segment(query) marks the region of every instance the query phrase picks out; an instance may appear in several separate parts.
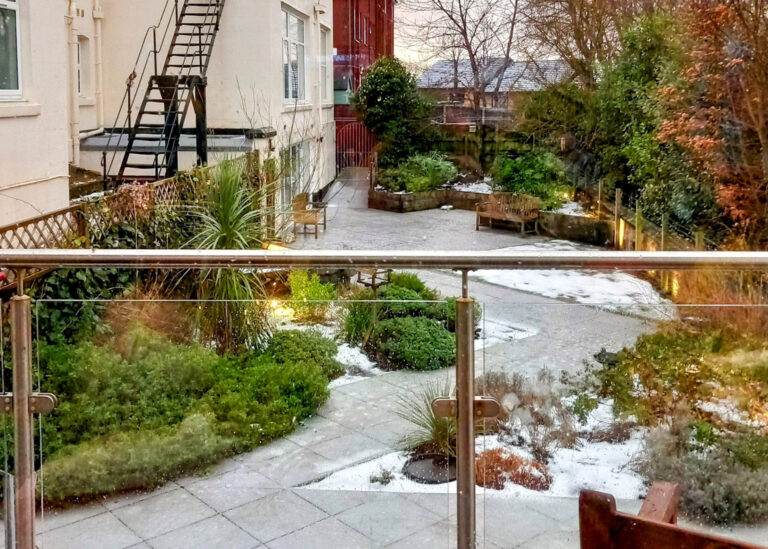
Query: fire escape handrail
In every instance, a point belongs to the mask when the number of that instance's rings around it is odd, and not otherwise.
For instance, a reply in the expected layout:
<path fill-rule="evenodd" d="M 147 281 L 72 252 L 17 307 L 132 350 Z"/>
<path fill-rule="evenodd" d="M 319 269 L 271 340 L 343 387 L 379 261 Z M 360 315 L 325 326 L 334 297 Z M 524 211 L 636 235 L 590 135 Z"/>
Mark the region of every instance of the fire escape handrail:
<path fill-rule="evenodd" d="M 166 0 L 164 7 L 157 24 L 147 28 L 134 64 L 126 82 L 126 88 L 108 139 L 103 152 L 102 164 L 105 183 L 107 178 L 111 172 L 118 150 L 117 148 L 113 153 L 110 161 L 107 165 L 106 157 L 113 140 L 116 134 L 115 129 L 117 128 L 126 106 L 125 117 L 127 124 L 120 125 L 120 131 L 117 135 L 117 146 L 125 134 L 132 129 L 130 117 L 137 95 L 131 96 L 131 90 L 135 83 L 138 90 L 145 82 L 146 71 L 153 54 L 157 66 L 156 56 L 164 47 L 172 21 L 178 23 L 178 6 L 179 0 Z M 150 35 L 154 38 L 153 47 L 146 54 L 141 72 L 137 74 L 137 69 L 142 58 L 144 50 L 148 43 Z M 167 15 L 167 20 L 160 45 L 156 40 L 156 31 L 161 27 Z M 172 2 L 174 7 L 169 11 Z"/>

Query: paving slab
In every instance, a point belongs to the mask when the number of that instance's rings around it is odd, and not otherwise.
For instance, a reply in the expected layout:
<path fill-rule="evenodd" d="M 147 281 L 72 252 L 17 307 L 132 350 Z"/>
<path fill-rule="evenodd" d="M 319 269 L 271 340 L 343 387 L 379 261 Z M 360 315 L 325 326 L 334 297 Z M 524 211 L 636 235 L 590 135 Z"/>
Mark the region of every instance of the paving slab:
<path fill-rule="evenodd" d="M 218 515 L 149 540 L 153 549 L 189 549 L 193 548 L 238 549 L 253 549 L 260 545 L 259 541 L 223 516 Z"/>
<path fill-rule="evenodd" d="M 142 538 L 130 529 L 111 513 L 103 513 L 44 533 L 39 536 L 41 546 L 47 549 L 102 549 L 106 548 L 123 549 L 141 542 Z"/>
<path fill-rule="evenodd" d="M 272 541 L 266 545 L 271 549 L 296 549 L 301 548 L 324 549 L 372 549 L 379 546 L 365 536 L 333 517 L 329 517 L 300 530 L 295 531 L 285 536 Z"/>
<path fill-rule="evenodd" d="M 117 509 L 112 512 L 123 523 L 144 540 L 190 525 L 216 514 L 213 509 L 182 488 L 178 488 Z"/>
<path fill-rule="evenodd" d="M 188 485 L 187 490 L 210 507 L 219 512 L 226 511 L 275 493 L 279 489 L 279 485 L 274 481 L 245 466 L 241 465 L 238 469 L 221 475 L 200 479 Z"/>
<path fill-rule="evenodd" d="M 354 491 L 328 490 L 319 490 L 307 488 L 299 488 L 294 490 L 295 494 L 311 503 L 325 512 L 330 515 L 335 515 L 352 508 L 363 504 L 375 498 L 370 492 Z"/>
<path fill-rule="evenodd" d="M 37 514 L 35 526 L 37 532 L 44 532 L 62 527 L 109 511 L 100 501 L 88 504 L 72 506 L 64 508 L 44 508 L 42 513 Z"/>
<path fill-rule="evenodd" d="M 349 526 L 362 533 L 379 544 L 387 545 L 404 538 L 416 532 L 433 524 L 440 522 L 439 516 L 410 501 L 406 498 L 399 494 L 385 494 L 389 497 L 381 497 L 340 513 L 337 518 Z"/>
<path fill-rule="evenodd" d="M 290 441 L 304 447 L 310 446 L 349 434 L 354 431 L 336 422 L 320 416 L 315 416 L 306 422 L 293 433 L 285 437 Z"/>
<path fill-rule="evenodd" d="M 296 495 L 291 491 L 286 490 L 245 505 L 227 512 L 224 515 L 235 524 L 262 542 L 268 542 L 306 527 L 329 516 L 317 507 Z"/>
<path fill-rule="evenodd" d="M 311 449 L 316 453 L 343 466 L 355 464 L 375 458 L 390 452 L 391 448 L 374 439 L 359 433 L 352 433 L 336 438 L 315 444 Z"/>

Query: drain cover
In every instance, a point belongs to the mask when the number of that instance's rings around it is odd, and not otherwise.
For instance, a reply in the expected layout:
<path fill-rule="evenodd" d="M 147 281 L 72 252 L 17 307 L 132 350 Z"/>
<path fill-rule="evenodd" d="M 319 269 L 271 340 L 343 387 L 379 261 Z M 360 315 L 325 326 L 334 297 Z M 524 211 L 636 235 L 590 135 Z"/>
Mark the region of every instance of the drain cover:
<path fill-rule="evenodd" d="M 455 481 L 457 477 L 455 460 L 447 458 L 445 455 L 435 454 L 427 454 L 415 456 L 408 460 L 403 467 L 403 474 L 408 478 L 416 482 L 427 484 L 440 484 Z"/>

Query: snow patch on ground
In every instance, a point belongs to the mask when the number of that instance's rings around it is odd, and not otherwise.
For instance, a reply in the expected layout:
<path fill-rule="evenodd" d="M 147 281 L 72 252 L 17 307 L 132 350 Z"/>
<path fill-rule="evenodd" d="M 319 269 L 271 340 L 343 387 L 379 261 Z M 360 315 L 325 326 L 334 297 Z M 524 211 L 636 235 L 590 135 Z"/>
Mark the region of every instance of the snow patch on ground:
<path fill-rule="evenodd" d="M 547 297 L 572 301 L 578 303 L 597 306 L 605 310 L 662 320 L 672 319 L 675 315 L 671 302 L 661 297 L 650 283 L 622 271 L 604 272 L 585 270 L 477 270 L 470 275 L 486 282 Z M 586 248 L 570 242 L 554 240 L 540 243 L 503 249 L 498 251 L 536 251 L 545 250 L 568 251 Z"/>
<path fill-rule="evenodd" d="M 619 499 L 638 499 L 645 492 L 643 478 L 630 468 L 631 463 L 642 447 L 641 435 L 637 434 L 623 444 L 599 443 L 586 443 L 575 449 L 563 449 L 556 451 L 548 466 L 553 479 L 550 489 L 541 492 L 528 489 L 509 482 L 502 491 L 477 487 L 477 494 L 507 497 L 533 496 L 568 497 L 577 496 L 582 489 L 597 490 L 610 493 Z M 394 452 L 373 460 L 339 471 L 307 487 L 313 489 L 328 490 L 421 493 L 456 493 L 456 482 L 437 485 L 426 485 L 410 480 L 401 471 L 408 458 L 404 453 Z M 531 458 L 524 450 L 500 444 L 495 437 L 479 437 L 476 444 L 477 453 L 501 447 L 525 457 Z M 393 479 L 386 485 L 371 481 L 372 476 L 381 476 L 382 471 L 390 471 Z"/>
<path fill-rule="evenodd" d="M 490 319 L 486 319 L 481 322 L 481 335 L 475 342 L 475 347 L 477 351 L 500 343 L 524 339 L 535 335 L 539 332 L 532 328 L 513 325 L 499 320 Z"/>
<path fill-rule="evenodd" d="M 489 181 L 481 181 L 483 182 L 465 183 L 456 184 L 453 186 L 453 190 L 461 192 L 467 192 L 483 194 L 490 194 L 494 191 Z"/>
<path fill-rule="evenodd" d="M 587 217 L 587 215 L 581 204 L 573 201 L 569 201 L 564 203 L 559 209 L 554 212 L 555 213 L 573 216 L 583 217 Z"/>
<path fill-rule="evenodd" d="M 336 359 L 346 367 L 346 374 L 330 383 L 329 388 L 331 389 L 359 381 L 371 377 L 380 375 L 384 373 L 375 362 L 371 361 L 362 351 L 359 347 L 353 347 L 345 343 L 339 345 L 336 357 Z"/>
<path fill-rule="evenodd" d="M 739 408 L 737 403 L 728 399 L 714 399 L 710 401 L 701 401 L 697 402 L 697 408 L 703 412 L 717 416 L 722 420 L 726 422 L 756 428 L 760 428 L 765 427 L 761 423 L 750 418 L 749 413 Z"/>

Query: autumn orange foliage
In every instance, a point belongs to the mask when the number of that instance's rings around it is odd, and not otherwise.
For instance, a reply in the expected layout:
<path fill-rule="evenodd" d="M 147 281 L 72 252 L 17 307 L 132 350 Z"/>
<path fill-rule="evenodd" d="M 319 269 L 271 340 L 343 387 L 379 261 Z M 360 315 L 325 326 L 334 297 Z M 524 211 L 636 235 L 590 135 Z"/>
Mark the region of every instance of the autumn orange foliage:
<path fill-rule="evenodd" d="M 683 13 L 688 20 L 688 59 L 679 85 L 664 88 L 661 93 L 670 111 L 659 132 L 659 138 L 665 142 L 676 143 L 685 149 L 701 170 L 701 174 L 712 182 L 716 190 L 718 202 L 728 216 L 753 247 L 761 247 L 768 242 L 768 63 L 768 30 L 764 0 L 688 0 Z"/>
<path fill-rule="evenodd" d="M 549 489 L 552 480 L 547 467 L 536 461 L 524 458 L 503 449 L 493 449 L 482 453 L 477 457 L 475 465 L 476 473 L 476 482 L 479 486 L 499 490 L 503 489 L 508 481 L 536 491 L 544 491 Z"/>

